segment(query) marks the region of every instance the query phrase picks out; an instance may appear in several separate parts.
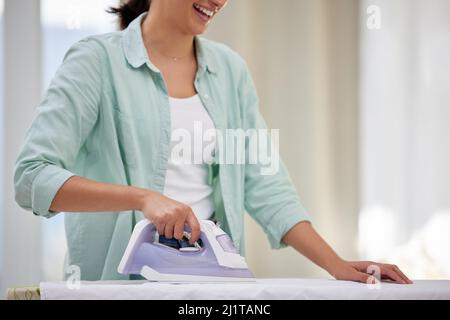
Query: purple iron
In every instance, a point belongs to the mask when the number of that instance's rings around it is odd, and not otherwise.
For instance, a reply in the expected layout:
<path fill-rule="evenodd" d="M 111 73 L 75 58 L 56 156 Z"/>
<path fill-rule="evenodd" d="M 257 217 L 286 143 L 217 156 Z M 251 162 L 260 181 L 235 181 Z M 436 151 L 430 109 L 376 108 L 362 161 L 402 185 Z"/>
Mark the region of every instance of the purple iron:
<path fill-rule="evenodd" d="M 197 246 L 191 250 L 176 249 L 162 244 L 158 242 L 159 237 L 155 226 L 149 221 L 144 219 L 135 226 L 130 240 L 118 268 L 118 272 L 122 274 L 138 274 L 151 281 L 166 282 L 254 282 L 255 280 L 245 260 L 238 252 L 229 236 L 212 221 L 204 220 L 200 221 L 201 231 L 201 246 Z"/>

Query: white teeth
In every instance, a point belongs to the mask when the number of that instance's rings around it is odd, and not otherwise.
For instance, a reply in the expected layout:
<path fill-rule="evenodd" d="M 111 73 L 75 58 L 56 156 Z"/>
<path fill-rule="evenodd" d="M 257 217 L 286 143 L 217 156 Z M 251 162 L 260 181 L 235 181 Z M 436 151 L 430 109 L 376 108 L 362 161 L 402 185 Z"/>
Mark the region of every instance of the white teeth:
<path fill-rule="evenodd" d="M 214 14 L 214 12 L 203 7 L 202 7 L 199 5 L 195 3 L 194 2 L 194 7 L 203 13 L 209 16 L 210 17 L 212 17 Z"/>

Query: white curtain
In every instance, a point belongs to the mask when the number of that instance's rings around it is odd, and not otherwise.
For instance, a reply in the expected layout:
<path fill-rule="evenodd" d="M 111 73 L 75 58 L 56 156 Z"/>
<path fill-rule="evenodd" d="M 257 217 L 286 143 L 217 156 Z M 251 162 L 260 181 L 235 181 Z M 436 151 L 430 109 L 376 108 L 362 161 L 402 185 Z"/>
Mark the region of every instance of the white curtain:
<path fill-rule="evenodd" d="M 385 259 L 399 264 L 415 277 L 428 278 L 450 277 L 450 76 L 450 0 L 362 0 L 361 5 L 361 16 L 368 18 L 366 9 L 373 4 L 380 9 L 380 29 L 367 28 L 366 19 L 361 19 L 361 62 L 360 165 L 361 198 L 360 241 L 361 254 L 370 259 Z"/>

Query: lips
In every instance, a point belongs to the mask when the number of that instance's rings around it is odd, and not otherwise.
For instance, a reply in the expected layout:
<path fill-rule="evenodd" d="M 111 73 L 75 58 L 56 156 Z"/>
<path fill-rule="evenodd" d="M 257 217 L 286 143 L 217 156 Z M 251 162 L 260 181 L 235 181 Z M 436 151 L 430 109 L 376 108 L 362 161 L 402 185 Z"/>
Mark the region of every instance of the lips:
<path fill-rule="evenodd" d="M 215 10 L 205 7 L 202 6 L 196 3 L 194 3 L 193 6 L 194 9 L 200 18 L 205 22 L 209 22 L 209 21 L 215 14 Z"/>

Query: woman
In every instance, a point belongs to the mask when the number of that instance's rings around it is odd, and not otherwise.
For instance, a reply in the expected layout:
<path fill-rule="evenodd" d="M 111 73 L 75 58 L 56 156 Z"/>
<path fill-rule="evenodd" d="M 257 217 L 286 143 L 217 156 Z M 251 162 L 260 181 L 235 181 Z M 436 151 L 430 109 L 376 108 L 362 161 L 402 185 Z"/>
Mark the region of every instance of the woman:
<path fill-rule="evenodd" d="M 214 219 L 220 222 L 243 255 L 243 214 L 246 209 L 264 229 L 274 249 L 290 245 L 338 279 L 366 282 L 370 280 L 367 271 L 371 265 L 378 265 L 382 277 L 403 284 L 412 283 L 396 266 L 369 262 L 351 262 L 341 259 L 314 230 L 303 208 L 283 163 L 273 175 L 261 175 L 262 165 L 257 163 L 225 164 L 217 161 L 217 157 L 228 150 L 217 148 L 217 136 L 210 137 L 214 144 L 213 152 L 204 157 L 195 150 L 193 156 L 202 159 L 199 163 L 177 161 L 173 151 L 178 138 L 175 133 L 179 129 L 192 135 L 197 124 L 216 132 L 227 129 L 265 129 L 266 125 L 259 112 L 257 94 L 245 62 L 226 46 L 198 37 L 226 4 L 225 0 L 131 0 L 119 8 L 111 10 L 120 16 L 123 31 L 86 38 L 71 47 L 54 78 L 38 111 L 17 162 L 15 176 L 16 200 L 21 207 L 31 210 L 37 215 L 49 218 L 60 212 L 66 212 L 65 219 L 68 247 L 67 264 L 79 266 L 82 280 L 125 279 L 116 270 L 135 223 L 143 217 L 153 221 L 159 233 L 169 238 L 181 239 L 185 224 L 192 229 L 192 243 L 199 238 L 199 219 Z"/>

